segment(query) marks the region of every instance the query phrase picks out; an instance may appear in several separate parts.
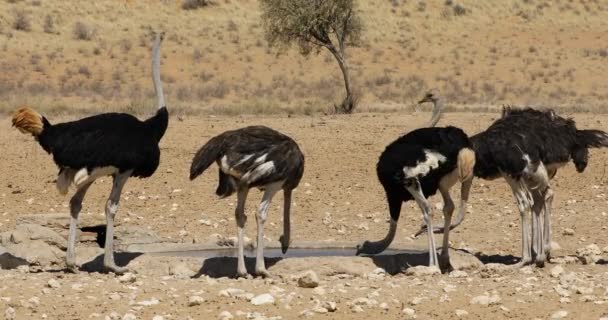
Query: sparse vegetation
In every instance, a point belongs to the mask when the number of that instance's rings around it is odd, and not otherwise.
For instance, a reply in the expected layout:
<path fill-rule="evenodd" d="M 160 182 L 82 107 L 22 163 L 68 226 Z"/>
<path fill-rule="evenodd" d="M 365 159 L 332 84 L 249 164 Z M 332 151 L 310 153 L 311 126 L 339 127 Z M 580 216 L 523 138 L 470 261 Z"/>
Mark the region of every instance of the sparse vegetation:
<path fill-rule="evenodd" d="M 43 26 L 43 31 L 46 33 L 52 34 L 56 32 L 55 29 L 55 24 L 52 16 L 50 15 L 46 15 L 45 18 Z"/>
<path fill-rule="evenodd" d="M 182 3 L 182 9 L 187 10 L 192 10 L 204 7 L 210 4 L 210 0 L 184 0 Z"/>
<path fill-rule="evenodd" d="M 13 13 L 13 29 L 21 31 L 31 31 L 31 24 L 28 16 L 25 10 L 15 10 Z"/>
<path fill-rule="evenodd" d="M 73 31 L 74 38 L 78 40 L 82 40 L 89 41 L 93 39 L 96 33 L 96 31 L 95 27 L 86 24 L 82 22 L 79 21 L 74 24 Z"/>

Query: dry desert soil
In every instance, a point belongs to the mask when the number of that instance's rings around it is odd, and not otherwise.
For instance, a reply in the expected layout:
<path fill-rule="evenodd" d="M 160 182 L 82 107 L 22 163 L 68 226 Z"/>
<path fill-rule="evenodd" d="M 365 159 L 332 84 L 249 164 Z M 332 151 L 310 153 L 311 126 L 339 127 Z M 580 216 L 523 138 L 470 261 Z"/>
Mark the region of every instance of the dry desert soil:
<path fill-rule="evenodd" d="M 272 280 L 219 278 L 204 270 L 202 259 L 191 259 L 186 263 L 200 275 L 192 279 L 183 279 L 162 270 L 161 257 L 140 256 L 129 263 L 137 278 L 122 281 L 115 275 L 83 272 L 76 275 L 54 272 L 29 273 L 15 270 L 1 271 L 0 300 L 5 309 L 14 308 L 18 319 L 93 319 L 131 314 L 140 319 L 151 319 L 156 315 L 169 319 L 214 319 L 226 310 L 238 319 L 261 317 L 290 319 L 302 317 L 341 319 L 380 317 L 389 319 L 409 317 L 410 307 L 418 319 L 451 318 L 548 318 L 563 310 L 573 319 L 597 319 L 608 314 L 608 270 L 601 259 L 597 265 L 585 265 L 567 256 L 576 256 L 578 249 L 595 243 L 600 249 L 607 246 L 606 151 L 592 150 L 589 168 L 579 175 L 571 165 L 561 169 L 553 183 L 556 193 L 553 215 L 554 240 L 562 248 L 553 252 L 557 261 L 542 268 L 517 269 L 504 265 L 520 254 L 520 234 L 518 209 L 504 181 L 475 181 L 466 221 L 451 234 L 451 247 L 478 254 L 486 265 L 469 268 L 462 273 L 427 276 L 383 273 L 376 269 L 381 266 L 394 273 L 395 265 L 384 265 L 366 257 L 330 258 L 292 258 L 271 262 L 270 272 L 275 276 Z M 363 240 L 380 238 L 387 230 L 387 208 L 382 190 L 375 176 L 375 163 L 382 148 L 400 134 L 424 124 L 429 113 L 401 114 L 362 113 L 349 116 L 197 116 L 171 119 L 169 130 L 161 143 L 162 161 L 155 176 L 145 180 L 131 179 L 126 186 L 117 219 L 123 224 L 147 228 L 170 241 L 182 243 L 203 243 L 215 233 L 229 238 L 235 235 L 234 198 L 220 200 L 215 197 L 216 177 L 214 169 L 193 182 L 188 180 L 189 164 L 194 152 L 212 136 L 226 130 L 253 124 L 271 126 L 293 137 L 306 155 L 305 175 L 295 194 L 292 218 L 294 242 L 346 243 L 353 246 Z M 13 229 L 17 217 L 34 213 L 67 213 L 68 198 L 58 195 L 54 183 L 57 171 L 50 158 L 32 139 L 11 128 L 9 118 L 3 118 L 1 127 L 2 169 L 0 173 L 0 209 L 2 230 Z M 412 239 L 421 222 L 420 210 L 411 203 L 406 203 L 402 214 L 395 246 L 425 249 L 426 238 Z M 496 114 L 447 113 L 440 123 L 460 126 L 471 134 L 479 131 L 490 123 Z M 83 215 L 101 217 L 110 185 L 107 178 L 91 187 L 84 202 Z M 282 231 L 281 195 L 271 206 L 266 231 L 267 242 L 275 243 Z M 270 293 L 275 299 L 274 304 L 255 306 L 245 298 L 225 297 L 220 291 L 238 288 L 255 295 Z M 310 269 L 319 275 L 321 289 L 300 288 L 293 278 Z M 606 129 L 607 117 L 574 114 L 579 127 Z M 249 199 L 247 235 L 253 239 L 255 233 L 254 212 L 260 192 L 253 192 Z M 314 308 L 335 301 L 338 310 L 326 313 Z M 190 296 L 199 296 L 206 301 L 199 305 L 189 306 Z M 219 269 L 235 269 L 235 261 L 227 259 Z M 49 288 L 51 278 L 61 283 L 58 288 Z M 441 201 L 438 197 L 432 197 L 433 207 Z M 63 122 L 69 116 L 50 120 Z"/>

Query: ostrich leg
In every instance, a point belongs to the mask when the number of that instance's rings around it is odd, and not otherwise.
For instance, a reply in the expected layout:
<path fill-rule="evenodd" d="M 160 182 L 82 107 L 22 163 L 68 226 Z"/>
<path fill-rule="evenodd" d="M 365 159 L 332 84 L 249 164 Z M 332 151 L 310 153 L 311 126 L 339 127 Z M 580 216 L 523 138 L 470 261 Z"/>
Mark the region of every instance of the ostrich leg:
<path fill-rule="evenodd" d="M 104 258 L 104 267 L 108 270 L 118 274 L 125 273 L 128 269 L 124 267 L 118 267 L 115 262 L 113 249 L 114 231 L 114 219 L 118 209 L 121 192 L 128 179 L 132 175 L 132 170 L 114 175 L 113 186 L 106 207 L 106 217 L 107 223 Z"/>
<path fill-rule="evenodd" d="M 449 233 L 451 229 L 451 219 L 453 214 L 454 208 L 454 204 L 449 192 L 449 188 L 444 188 L 446 187 L 440 185 L 440 192 L 442 196 L 444 203 L 443 209 L 444 219 L 444 228 L 443 226 L 444 233 L 441 253 L 440 266 L 442 270 L 449 270 L 451 268 L 449 254 Z"/>
<path fill-rule="evenodd" d="M 554 196 L 553 190 L 549 187 L 546 192 L 545 196 L 544 205 L 544 238 L 542 241 L 544 242 L 546 258 L 547 261 L 550 261 L 551 255 L 552 237 L 551 214 L 552 204 Z"/>
<path fill-rule="evenodd" d="M 546 229 L 543 226 L 547 223 L 542 215 L 545 204 L 545 191 L 535 190 L 531 193 L 533 194 L 534 203 L 532 207 L 533 220 L 533 224 L 536 225 L 532 232 L 533 250 L 535 253 L 535 262 L 538 267 L 544 267 L 546 256 L 546 249 L 544 241 L 545 241 L 545 237 L 544 233 Z"/>
<path fill-rule="evenodd" d="M 91 182 L 81 186 L 76 192 L 70 201 L 70 222 L 68 238 L 68 243 L 66 257 L 66 264 L 68 271 L 76 273 L 77 271 L 75 251 L 75 244 L 77 237 L 77 227 L 79 216 L 82 206 L 82 202 L 86 193 L 93 182 Z"/>
<path fill-rule="evenodd" d="M 518 207 L 520 214 L 522 226 L 522 258 L 521 262 L 517 264 L 517 267 L 528 265 L 532 262 L 530 239 L 530 212 L 532 200 L 530 193 L 527 189 L 526 185 L 520 180 L 516 180 L 510 177 L 505 177 L 506 180 L 510 186 L 517 201 Z"/>
<path fill-rule="evenodd" d="M 279 240 L 281 244 L 281 248 L 284 255 L 286 253 L 289 247 L 290 243 L 290 214 L 291 200 L 292 190 L 288 190 L 284 190 L 284 211 L 283 224 L 284 230 L 282 235 Z"/>
<path fill-rule="evenodd" d="M 432 212 L 430 206 L 423 193 L 418 179 L 411 179 L 414 180 L 410 182 L 406 182 L 405 187 L 412 195 L 421 209 L 425 223 L 427 224 L 427 230 L 434 230 L 432 226 Z M 429 255 L 429 266 L 434 266 L 439 267 L 438 260 L 434 238 L 434 234 L 431 232 L 427 233 L 428 237 Z"/>
<path fill-rule="evenodd" d="M 265 264 L 263 252 L 264 246 L 264 224 L 267 218 L 267 214 L 270 203 L 274 195 L 279 191 L 281 187 L 281 183 L 275 183 L 266 186 L 265 191 L 256 216 L 257 226 L 257 237 L 256 260 L 255 271 L 256 275 L 264 277 L 269 277 L 270 275 L 266 269 Z"/>
<path fill-rule="evenodd" d="M 247 277 L 247 272 L 244 259 L 244 228 L 247 218 L 245 214 L 245 204 L 249 190 L 245 187 L 241 187 L 238 191 L 237 196 L 237 206 L 235 210 L 235 218 L 237 225 L 237 237 L 238 241 L 237 262 L 237 277 Z"/>

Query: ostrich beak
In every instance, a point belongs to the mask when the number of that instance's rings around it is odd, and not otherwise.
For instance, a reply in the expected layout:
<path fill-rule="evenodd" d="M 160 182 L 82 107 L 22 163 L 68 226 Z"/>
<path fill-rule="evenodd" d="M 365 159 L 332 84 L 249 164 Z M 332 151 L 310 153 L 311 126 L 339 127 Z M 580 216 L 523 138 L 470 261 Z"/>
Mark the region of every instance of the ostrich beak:
<path fill-rule="evenodd" d="M 418 104 L 427 103 L 425 102 L 429 102 L 432 100 L 430 100 L 426 97 L 423 98 L 423 99 L 418 102 Z"/>

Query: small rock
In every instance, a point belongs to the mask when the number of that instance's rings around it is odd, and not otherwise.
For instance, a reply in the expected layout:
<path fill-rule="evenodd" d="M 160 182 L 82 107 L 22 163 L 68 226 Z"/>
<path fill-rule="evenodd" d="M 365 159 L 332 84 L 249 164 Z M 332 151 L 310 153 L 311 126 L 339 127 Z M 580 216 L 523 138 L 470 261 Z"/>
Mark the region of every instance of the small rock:
<path fill-rule="evenodd" d="M 551 276 L 555 278 L 558 278 L 564 271 L 563 267 L 559 265 L 557 265 L 551 269 L 550 272 Z"/>
<path fill-rule="evenodd" d="M 560 310 L 555 312 L 551 315 L 551 319 L 560 319 L 564 318 L 568 316 L 568 312 L 564 310 Z"/>
<path fill-rule="evenodd" d="M 402 311 L 406 319 L 415 319 L 416 317 L 416 313 L 414 309 L 410 308 L 404 308 Z"/>
<path fill-rule="evenodd" d="M 60 283 L 56 280 L 55 279 L 51 279 L 47 282 L 47 286 L 50 288 L 56 289 L 61 287 Z"/>
<path fill-rule="evenodd" d="M 10 307 L 8 307 L 5 311 L 4 316 L 6 320 L 11 320 L 16 319 L 16 312 L 14 308 Z"/>
<path fill-rule="evenodd" d="M 245 291 L 241 289 L 233 288 L 228 288 L 224 290 L 221 290 L 219 293 L 220 296 L 229 297 L 246 300 L 251 300 L 254 296 L 253 294 Z"/>
<path fill-rule="evenodd" d="M 591 244 L 583 248 L 581 248 L 576 251 L 578 259 L 584 264 L 594 264 L 601 259 L 601 254 L 602 252 L 599 247 L 595 244 Z"/>
<path fill-rule="evenodd" d="M 405 274 L 409 276 L 414 276 L 418 277 L 427 276 L 431 276 L 441 274 L 439 268 L 432 266 L 434 267 L 424 266 L 415 266 L 408 268 L 405 272 Z"/>
<path fill-rule="evenodd" d="M 314 271 L 310 270 L 303 273 L 303 274 L 298 277 L 298 286 L 304 288 L 315 288 L 319 286 L 319 279 L 317 275 Z"/>
<path fill-rule="evenodd" d="M 151 319 L 154 320 L 164 320 L 166 319 L 162 316 L 160 315 L 156 315 Z"/>
<path fill-rule="evenodd" d="M 122 320 L 136 320 L 137 318 L 134 314 L 130 313 L 126 313 L 122 318 Z"/>
<path fill-rule="evenodd" d="M 364 311 L 362 307 L 358 305 L 355 305 L 351 306 L 351 311 L 355 313 L 360 313 Z"/>
<path fill-rule="evenodd" d="M 270 294 L 266 293 L 267 294 L 262 294 L 252 298 L 250 302 L 254 305 L 258 306 L 261 305 L 269 304 L 273 304 L 276 302 L 275 301 L 274 297 Z"/>
<path fill-rule="evenodd" d="M 449 277 L 454 278 L 464 278 L 468 277 L 468 273 L 464 271 L 460 270 L 455 270 L 449 273 Z"/>
<path fill-rule="evenodd" d="M 234 317 L 230 312 L 226 311 L 223 311 L 219 314 L 218 319 L 219 320 L 230 320 L 234 318 Z"/>
<path fill-rule="evenodd" d="M 565 228 L 565 230 L 564 228 L 562 234 L 566 236 L 573 236 L 575 233 L 573 229 L 569 228 Z"/>
<path fill-rule="evenodd" d="M 470 301 L 471 304 L 477 304 L 486 306 L 499 304 L 501 300 L 501 298 L 497 295 L 491 295 L 493 296 L 486 295 L 483 295 L 472 298 Z"/>
<path fill-rule="evenodd" d="M 134 273 L 128 272 L 123 275 L 117 278 L 120 283 L 134 283 L 137 279 L 137 278 Z"/>
<path fill-rule="evenodd" d="M 107 320 L 120 320 L 121 318 L 121 316 L 116 312 L 114 311 L 109 314 L 109 315 L 104 318 Z"/>
<path fill-rule="evenodd" d="M 326 309 L 330 312 L 334 312 L 338 310 L 337 305 L 335 302 L 331 301 L 325 301 L 327 302 L 323 302 L 322 307 Z"/>
<path fill-rule="evenodd" d="M 190 296 L 188 300 L 188 306 L 193 307 L 191 306 L 196 306 L 200 305 L 205 301 L 202 297 L 198 296 Z"/>
<path fill-rule="evenodd" d="M 456 316 L 460 318 L 467 316 L 469 313 L 465 310 L 460 309 L 456 309 L 455 312 Z"/>
<path fill-rule="evenodd" d="M 179 279 L 190 279 L 197 273 L 192 270 L 184 263 L 178 263 L 176 264 L 171 264 L 169 267 L 169 275 L 171 275 Z"/>

